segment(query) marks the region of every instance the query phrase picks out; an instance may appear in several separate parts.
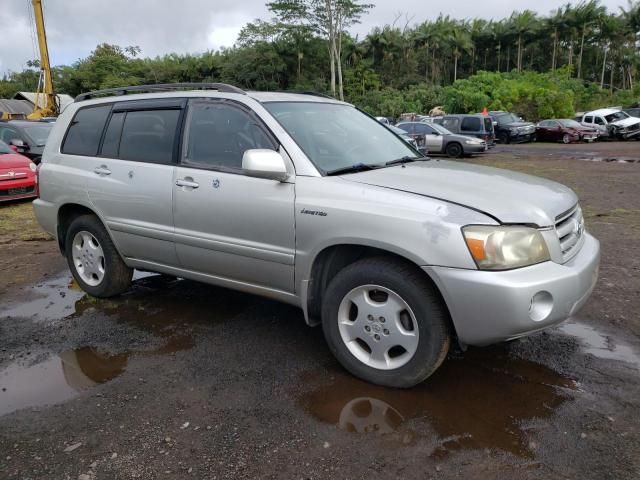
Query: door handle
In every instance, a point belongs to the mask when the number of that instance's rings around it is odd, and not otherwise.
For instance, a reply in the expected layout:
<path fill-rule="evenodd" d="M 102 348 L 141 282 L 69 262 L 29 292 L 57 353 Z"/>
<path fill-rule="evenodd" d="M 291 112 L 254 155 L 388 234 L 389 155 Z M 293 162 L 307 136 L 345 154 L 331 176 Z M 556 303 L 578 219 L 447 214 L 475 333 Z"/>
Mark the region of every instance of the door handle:
<path fill-rule="evenodd" d="M 111 172 L 106 165 L 102 165 L 99 167 L 94 169 L 94 173 L 98 174 L 99 175 L 109 175 L 112 173 Z"/>
<path fill-rule="evenodd" d="M 177 185 L 175 186 L 183 187 L 187 187 L 193 189 L 199 188 L 199 184 L 189 177 L 186 178 L 182 179 L 177 179 L 175 183 Z"/>

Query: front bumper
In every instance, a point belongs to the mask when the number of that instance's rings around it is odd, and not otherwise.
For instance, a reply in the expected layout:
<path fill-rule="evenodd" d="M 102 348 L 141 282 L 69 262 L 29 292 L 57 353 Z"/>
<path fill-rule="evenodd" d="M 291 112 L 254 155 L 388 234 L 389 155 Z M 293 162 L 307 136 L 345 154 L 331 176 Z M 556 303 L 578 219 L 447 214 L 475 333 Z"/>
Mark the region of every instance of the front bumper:
<path fill-rule="evenodd" d="M 437 284 L 447 304 L 460 342 L 464 344 L 481 346 L 521 337 L 560 323 L 577 312 L 587 300 L 595 285 L 598 273 L 600 249 L 598 240 L 587 233 L 581 251 L 566 264 L 558 264 L 550 261 L 528 267 L 507 271 L 497 272 L 429 266 L 423 268 Z"/>
<path fill-rule="evenodd" d="M 0 202 L 37 197 L 36 185 L 33 177 L 23 177 L 15 180 L 6 180 L 0 182 Z"/>
<path fill-rule="evenodd" d="M 463 150 L 464 154 L 478 154 L 486 152 L 488 147 L 484 144 L 472 145 L 468 144 L 464 144 L 463 146 Z"/>

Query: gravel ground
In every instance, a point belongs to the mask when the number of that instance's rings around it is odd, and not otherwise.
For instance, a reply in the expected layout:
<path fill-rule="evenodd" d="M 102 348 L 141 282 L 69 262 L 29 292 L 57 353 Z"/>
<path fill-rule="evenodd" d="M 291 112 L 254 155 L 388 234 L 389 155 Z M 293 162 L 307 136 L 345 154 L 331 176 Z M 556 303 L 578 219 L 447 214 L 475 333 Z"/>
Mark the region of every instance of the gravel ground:
<path fill-rule="evenodd" d="M 503 345 L 452 353 L 439 371 L 422 386 L 402 391 L 374 387 L 348 376 L 330 356 L 320 330 L 306 328 L 299 310 L 265 299 L 169 277 L 139 275 L 129 293 L 108 301 L 89 298 L 76 288 L 53 243 L 38 236 L 4 235 L 0 244 L 0 340 L 0 478 L 31 479 L 337 478 L 634 479 L 640 477 L 640 316 L 640 188 L 640 169 L 637 142 L 566 146 L 547 144 L 499 146 L 487 156 L 467 161 L 524 171 L 563 182 L 576 190 L 586 215 L 587 227 L 603 243 L 600 279 L 592 298 L 578 316 L 558 328 Z M 17 217 L 10 209 L 21 208 L 25 218 L 31 214 L 23 205 L 0 207 L 0 219 Z"/>

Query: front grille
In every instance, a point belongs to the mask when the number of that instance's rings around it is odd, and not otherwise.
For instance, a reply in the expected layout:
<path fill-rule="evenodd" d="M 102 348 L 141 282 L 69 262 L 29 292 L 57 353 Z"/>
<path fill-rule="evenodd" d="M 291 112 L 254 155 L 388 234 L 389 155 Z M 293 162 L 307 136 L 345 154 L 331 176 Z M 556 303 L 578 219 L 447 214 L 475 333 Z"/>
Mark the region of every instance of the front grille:
<path fill-rule="evenodd" d="M 577 251 L 584 233 L 584 221 L 582 211 L 578 204 L 570 210 L 556 217 L 555 229 L 558 237 L 563 258 L 565 261 L 571 258 Z"/>
<path fill-rule="evenodd" d="M 0 190 L 0 197 L 5 196 L 9 196 L 24 195 L 32 193 L 34 193 L 36 187 L 32 186 L 28 186 L 30 187 L 18 187 L 4 190 Z"/>

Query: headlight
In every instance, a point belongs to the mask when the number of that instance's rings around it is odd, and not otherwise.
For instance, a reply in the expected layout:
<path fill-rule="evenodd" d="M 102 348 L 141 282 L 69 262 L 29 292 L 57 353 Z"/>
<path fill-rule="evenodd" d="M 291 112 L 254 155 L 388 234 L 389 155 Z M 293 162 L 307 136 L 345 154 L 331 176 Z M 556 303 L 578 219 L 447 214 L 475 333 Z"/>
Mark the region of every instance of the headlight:
<path fill-rule="evenodd" d="M 470 145 L 481 145 L 482 143 L 482 141 L 478 140 L 465 140 L 465 144 Z"/>
<path fill-rule="evenodd" d="M 38 167 L 34 164 L 36 163 L 30 162 L 29 167 L 32 172 L 36 172 L 37 168 Z"/>
<path fill-rule="evenodd" d="M 522 267 L 546 261 L 550 259 L 548 248 L 540 232 L 533 228 L 516 226 L 484 226 L 471 225 L 462 228 L 467 246 L 479 269 L 486 270 L 504 270 Z"/>
<path fill-rule="evenodd" d="M 511 127 L 510 132 L 512 135 L 517 135 L 518 133 L 518 128 L 512 128 Z"/>

